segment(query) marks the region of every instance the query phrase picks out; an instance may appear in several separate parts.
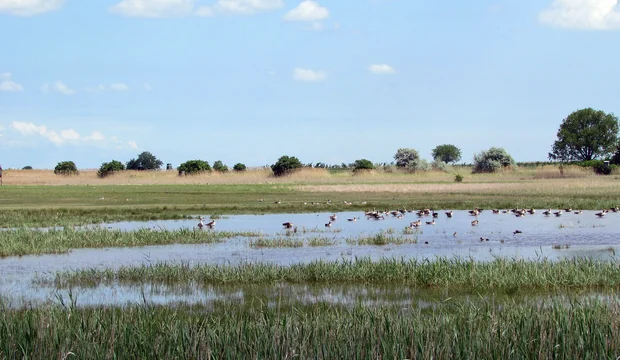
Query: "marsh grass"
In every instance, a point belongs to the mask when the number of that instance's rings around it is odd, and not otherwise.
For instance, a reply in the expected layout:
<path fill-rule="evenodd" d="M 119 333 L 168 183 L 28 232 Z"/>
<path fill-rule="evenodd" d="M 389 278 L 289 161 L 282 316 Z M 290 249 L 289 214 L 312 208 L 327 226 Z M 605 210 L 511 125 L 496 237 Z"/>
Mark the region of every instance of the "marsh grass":
<path fill-rule="evenodd" d="M 234 232 L 191 229 L 165 230 L 153 230 L 146 228 L 133 231 L 111 230 L 98 227 L 86 230 L 77 230 L 68 226 L 62 229 L 38 230 L 23 228 L 0 231 L 0 257 L 50 253 L 65 253 L 72 249 L 79 248 L 130 247 L 152 245 L 185 244 L 205 244 L 221 242 L 227 239 L 237 237 L 254 237 L 263 235 L 258 232 Z"/>
<path fill-rule="evenodd" d="M 78 308 L 70 301 L 41 308 L 2 309 L 0 315 L 0 358 L 54 358 L 105 359 L 109 358 L 188 359 L 366 359 L 473 358 L 614 359 L 620 346 L 620 308 L 616 299 L 610 302 L 598 300 L 547 301 L 535 306 L 507 303 L 499 306 L 489 301 L 482 300 L 473 304 L 455 304 L 430 311 L 413 308 L 385 306 L 344 308 L 320 304 L 307 307 L 299 306 L 287 311 L 277 306 L 240 307 L 236 304 L 219 304 L 211 308 L 179 304 L 175 306 L 133 305 L 122 308 L 110 307 Z"/>
<path fill-rule="evenodd" d="M 309 263 L 285 266 L 268 263 L 247 263 L 236 265 L 216 265 L 204 264 L 193 266 L 186 264 L 159 263 L 139 266 L 125 266 L 118 269 L 88 269 L 56 273 L 55 278 L 40 278 L 36 282 L 61 288 L 117 283 L 130 285 L 148 282 L 175 283 L 194 282 L 204 284 L 272 284 L 276 283 L 341 284 L 397 284 L 411 286 L 473 291 L 551 290 L 589 288 L 620 289 L 620 263 L 601 261 L 582 258 L 571 260 L 561 260 L 553 262 L 547 260 L 535 261 L 504 259 L 498 258 L 490 262 L 483 263 L 461 258 L 429 260 L 383 258 L 375 262 L 366 258 L 330 262 L 317 260 Z"/>
<path fill-rule="evenodd" d="M 250 240 L 249 246 L 255 248 L 292 248 L 303 247 L 304 243 L 302 239 L 293 239 L 284 237 L 266 238 L 261 237 L 259 238 Z"/>
<path fill-rule="evenodd" d="M 401 236 L 397 236 L 391 235 L 394 231 L 389 231 L 385 232 L 383 231 L 371 236 L 367 236 L 351 237 L 346 239 L 346 243 L 352 245 L 371 245 L 382 246 L 391 244 L 393 245 L 414 244 L 418 242 L 417 236 L 413 237 Z"/>
<path fill-rule="evenodd" d="M 307 241 L 309 246 L 315 247 L 328 246 L 332 246 L 338 243 L 338 241 L 333 238 L 324 237 L 320 236 L 316 236 L 314 237 L 310 237 Z"/>

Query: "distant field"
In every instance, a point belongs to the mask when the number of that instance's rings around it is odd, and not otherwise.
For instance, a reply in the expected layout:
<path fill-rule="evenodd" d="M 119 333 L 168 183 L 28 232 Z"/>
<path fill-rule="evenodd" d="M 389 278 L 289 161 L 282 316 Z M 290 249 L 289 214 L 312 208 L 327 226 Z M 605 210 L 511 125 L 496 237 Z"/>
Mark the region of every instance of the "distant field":
<path fill-rule="evenodd" d="M 268 170 L 253 170 L 242 173 L 212 174 L 179 177 L 176 172 L 123 172 L 104 179 L 97 178 L 95 171 L 85 171 L 76 176 L 55 176 L 52 171 L 32 170 L 13 170 L 4 172 L 4 185 L 0 189 L 0 226 L 34 226 L 88 223 L 127 220 L 174 219 L 200 214 L 271 213 L 384 209 L 391 209 L 396 207 L 450 209 L 533 207 L 538 208 L 572 207 L 582 209 L 598 209 L 620 205 L 620 175 L 598 176 L 589 171 L 578 168 L 566 169 L 562 178 L 556 166 L 546 166 L 533 169 L 527 168 L 495 174 L 472 175 L 469 168 L 456 168 L 453 173 L 439 172 L 426 172 L 418 174 L 394 173 L 378 171 L 362 175 L 355 175 L 349 172 L 332 173 L 321 169 L 306 169 L 288 177 L 274 178 Z M 463 183 L 454 183 L 454 172 L 464 174 Z"/>

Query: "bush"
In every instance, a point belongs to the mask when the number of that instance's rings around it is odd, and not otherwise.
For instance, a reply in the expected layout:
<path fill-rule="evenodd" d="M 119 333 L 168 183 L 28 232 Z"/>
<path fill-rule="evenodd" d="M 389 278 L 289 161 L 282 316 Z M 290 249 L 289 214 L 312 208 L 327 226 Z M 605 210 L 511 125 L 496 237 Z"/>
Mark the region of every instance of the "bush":
<path fill-rule="evenodd" d="M 353 163 L 353 167 L 354 171 L 366 170 L 370 170 L 375 169 L 375 168 L 374 164 L 370 161 L 366 159 L 359 159 L 361 160 L 357 160 Z"/>
<path fill-rule="evenodd" d="M 588 167 L 593 169 L 595 173 L 603 175 L 610 175 L 617 166 L 613 164 L 606 166 L 603 160 L 587 160 L 589 161 L 572 162 L 571 165 L 576 165 L 582 167 Z"/>
<path fill-rule="evenodd" d="M 111 160 L 113 161 L 103 163 L 97 173 L 98 177 L 103 178 L 116 171 L 121 171 L 125 170 L 125 168 L 124 164 L 119 161 L 115 160 Z"/>
<path fill-rule="evenodd" d="M 396 161 L 396 166 L 407 170 L 412 172 L 419 171 L 427 171 L 431 169 L 430 164 L 425 160 L 420 158 L 418 151 L 414 149 L 400 148 L 394 156 L 394 158 Z"/>
<path fill-rule="evenodd" d="M 180 175 L 184 173 L 186 175 L 195 174 L 206 171 L 211 171 L 211 167 L 207 161 L 199 160 L 190 160 L 183 163 L 177 168 Z"/>
<path fill-rule="evenodd" d="M 459 182 L 459 183 L 463 181 L 463 176 L 460 174 L 456 174 L 455 177 L 455 182 Z"/>
<path fill-rule="evenodd" d="M 54 174 L 59 175 L 68 176 L 72 175 L 76 175 L 79 173 L 77 168 L 74 162 L 72 161 L 62 161 L 57 164 L 54 170 Z"/>
<path fill-rule="evenodd" d="M 238 163 L 233 166 L 233 170 L 239 172 L 246 171 L 246 165 L 241 163 Z"/>
<path fill-rule="evenodd" d="M 474 167 L 472 171 L 474 173 L 491 173 L 507 167 L 516 167 L 516 164 L 513 158 L 502 148 L 493 147 L 488 150 L 475 155 L 474 156 Z"/>
<path fill-rule="evenodd" d="M 155 157 L 154 155 L 147 151 L 145 151 L 138 155 L 137 159 L 132 159 L 128 161 L 126 166 L 127 170 L 156 170 L 160 168 L 163 164 L 163 162 Z"/>
<path fill-rule="evenodd" d="M 21 169 L 24 170 L 31 170 L 34 168 L 31 166 L 25 166 Z"/>
<path fill-rule="evenodd" d="M 213 168 L 215 171 L 222 172 L 226 172 L 228 171 L 228 167 L 221 162 L 223 161 L 218 160 L 214 162 Z"/>
<path fill-rule="evenodd" d="M 432 169 L 448 172 L 451 170 L 451 166 L 446 163 L 446 162 L 440 160 L 436 160 L 431 163 L 431 165 Z"/>
<path fill-rule="evenodd" d="M 302 167 L 302 163 L 295 157 L 283 156 L 278 159 L 278 161 L 274 164 L 270 166 L 275 176 L 282 176 L 287 175 L 295 171 L 296 171 Z"/>

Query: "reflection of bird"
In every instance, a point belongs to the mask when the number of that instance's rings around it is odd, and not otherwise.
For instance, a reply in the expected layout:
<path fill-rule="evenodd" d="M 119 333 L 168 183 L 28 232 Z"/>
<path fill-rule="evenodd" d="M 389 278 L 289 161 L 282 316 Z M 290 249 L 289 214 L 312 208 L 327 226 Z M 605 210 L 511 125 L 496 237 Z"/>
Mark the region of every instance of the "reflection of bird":
<path fill-rule="evenodd" d="M 513 235 L 520 234 L 523 232 L 520 230 L 515 230 L 513 233 Z"/>
<path fill-rule="evenodd" d="M 282 224 L 284 227 L 288 229 L 293 228 L 293 226 L 294 226 L 292 222 L 286 222 Z"/>

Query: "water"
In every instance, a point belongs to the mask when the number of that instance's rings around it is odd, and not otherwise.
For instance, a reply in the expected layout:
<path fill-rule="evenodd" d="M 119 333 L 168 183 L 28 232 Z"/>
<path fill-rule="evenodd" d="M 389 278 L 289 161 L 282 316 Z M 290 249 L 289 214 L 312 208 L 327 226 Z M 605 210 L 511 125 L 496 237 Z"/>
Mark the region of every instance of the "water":
<path fill-rule="evenodd" d="M 336 241 L 335 245 L 322 247 L 284 248 L 254 248 L 248 245 L 251 239 L 237 238 L 214 244 L 152 246 L 129 248 L 76 249 L 67 254 L 0 258 L 0 295 L 14 303 L 40 303 L 54 300 L 58 290 L 50 287 L 39 287 L 33 284 L 34 277 L 51 277 L 55 272 L 88 268 L 116 268 L 129 265 L 140 265 L 163 261 L 174 262 L 233 264 L 244 262 L 271 262 L 281 264 L 305 263 L 318 259 L 328 260 L 351 259 L 358 257 L 377 259 L 383 257 L 428 258 L 457 256 L 486 261 L 499 257 L 536 260 L 586 257 L 604 260 L 617 261 L 615 254 L 620 240 L 620 214 L 610 213 L 601 219 L 594 216 L 595 211 L 584 211 L 582 215 L 568 214 L 557 217 L 545 217 L 540 212 L 520 218 L 510 214 L 494 214 L 486 210 L 475 218 L 464 211 L 455 211 L 453 218 L 447 218 L 442 212 L 434 225 L 425 225 L 430 217 L 422 218 L 423 226 L 414 234 L 404 234 L 403 230 L 409 223 L 419 218 L 412 212 L 401 219 L 389 215 L 385 220 L 367 220 L 361 212 L 339 212 L 331 228 L 324 227 L 332 213 L 249 215 L 235 215 L 217 219 L 216 231 L 261 231 L 266 237 L 285 236 L 284 222 L 293 222 L 299 231 L 290 238 L 327 237 Z M 146 284 L 139 289 L 120 286 L 103 286 L 93 289 L 76 289 L 82 304 L 122 304 L 146 300 L 158 303 L 182 301 L 189 302 L 217 300 L 216 290 L 185 293 L 154 284 Z M 146 227 L 155 230 L 195 227 L 197 220 L 125 222 L 101 225 L 111 229 L 132 230 Z M 391 235 L 417 239 L 417 243 L 384 246 L 356 245 L 346 241 L 361 236 L 372 236 L 382 231 Z M 479 219 L 479 226 L 470 225 L 473 219 Z M 362 218 L 354 222 L 345 220 L 354 217 Z M 517 228 L 522 234 L 512 234 Z M 490 239 L 481 242 L 481 237 Z"/>

